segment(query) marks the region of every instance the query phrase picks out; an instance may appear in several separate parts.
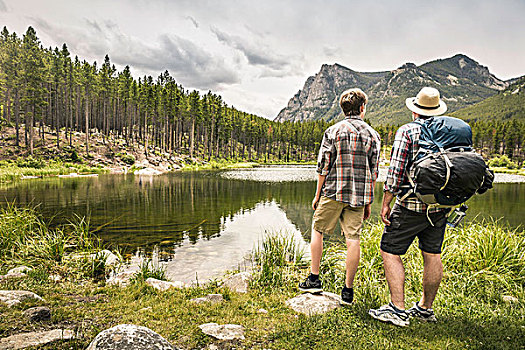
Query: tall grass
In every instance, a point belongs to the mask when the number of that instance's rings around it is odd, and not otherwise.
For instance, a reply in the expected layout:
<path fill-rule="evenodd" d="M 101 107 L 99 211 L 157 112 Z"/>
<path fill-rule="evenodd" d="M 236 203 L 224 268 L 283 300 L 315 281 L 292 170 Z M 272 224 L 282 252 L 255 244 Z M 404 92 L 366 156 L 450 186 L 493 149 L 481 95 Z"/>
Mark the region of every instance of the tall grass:
<path fill-rule="evenodd" d="M 253 258 L 258 267 L 252 283 L 263 289 L 268 290 L 276 289 L 286 287 L 294 283 L 296 271 L 299 266 L 304 266 L 304 251 L 299 247 L 298 243 L 292 234 L 280 232 L 266 232 L 263 238 L 254 249 Z"/>
<path fill-rule="evenodd" d="M 35 208 L 20 208 L 11 203 L 4 208 L 0 209 L 0 265 L 11 265 L 22 264 L 32 266 L 50 266 L 62 263 L 67 252 L 75 251 L 75 253 L 84 252 L 87 258 L 89 254 L 100 250 L 102 246 L 101 241 L 89 233 L 89 222 L 85 219 L 80 217 L 66 226 L 50 229 L 43 219 L 37 212 Z"/>
<path fill-rule="evenodd" d="M 442 255 L 444 270 L 444 276 L 437 302 L 443 306 L 456 307 L 468 300 L 502 302 L 502 295 L 513 295 L 522 301 L 525 296 L 525 232 L 521 229 L 510 229 L 497 221 L 485 221 L 478 223 L 467 223 L 464 227 L 457 229 L 447 229 Z M 296 283 L 307 275 L 307 269 L 300 269 L 298 265 L 292 263 L 292 257 L 297 248 L 297 242 L 278 234 L 269 233 L 254 254 L 257 266 L 255 283 L 259 286 L 288 286 L 295 289 Z M 380 240 L 384 226 L 380 222 L 373 224 L 366 224 L 362 230 L 361 243 L 361 259 L 355 282 L 359 296 L 373 304 L 388 301 L 389 295 L 384 274 L 382 261 L 379 250 Z M 343 243 L 325 243 L 321 264 L 321 277 L 324 290 L 338 292 L 344 283 L 346 248 Z M 420 298 L 423 260 L 416 241 L 403 257 L 406 275 L 405 292 L 407 300 L 414 301 Z"/>

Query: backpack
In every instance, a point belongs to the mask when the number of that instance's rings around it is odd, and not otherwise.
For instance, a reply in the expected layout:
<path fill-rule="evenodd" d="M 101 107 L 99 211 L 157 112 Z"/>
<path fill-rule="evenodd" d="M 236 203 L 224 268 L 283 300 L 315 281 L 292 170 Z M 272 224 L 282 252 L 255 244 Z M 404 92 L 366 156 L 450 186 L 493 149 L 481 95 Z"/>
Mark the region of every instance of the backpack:
<path fill-rule="evenodd" d="M 415 196 L 431 207 L 453 207 L 463 203 L 477 193 L 482 194 L 492 187 L 494 176 L 493 171 L 489 169 L 482 157 L 472 149 L 472 132 L 470 126 L 461 119 L 444 116 L 439 116 L 422 120 L 418 119 L 412 122 L 421 126 L 421 132 L 419 140 L 419 149 L 407 171 L 407 177 L 410 184 L 403 189 L 401 200 L 410 196 Z"/>

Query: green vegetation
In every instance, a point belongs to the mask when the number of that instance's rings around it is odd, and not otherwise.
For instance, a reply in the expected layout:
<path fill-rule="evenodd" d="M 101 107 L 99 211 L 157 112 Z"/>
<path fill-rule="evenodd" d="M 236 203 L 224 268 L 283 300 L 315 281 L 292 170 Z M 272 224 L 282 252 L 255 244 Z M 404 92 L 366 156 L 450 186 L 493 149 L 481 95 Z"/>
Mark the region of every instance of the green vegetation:
<path fill-rule="evenodd" d="M 118 72 L 107 54 L 102 63 L 83 61 L 77 57 L 72 58 L 66 44 L 59 48 L 43 48 L 35 30 L 30 26 L 21 38 L 15 33 L 11 33 L 4 27 L 0 35 L 0 102 L 1 108 L 0 125 L 14 126 L 15 131 L 12 136 L 15 150 L 24 149 L 33 156 L 39 139 L 43 141 L 46 133 L 51 134 L 57 150 L 66 145 L 73 146 L 76 134 L 83 133 L 83 155 L 88 158 L 93 152 L 92 138 L 98 137 L 104 145 L 122 143 L 131 148 L 143 147 L 146 151 L 153 149 L 173 155 L 186 155 L 207 160 L 232 159 L 238 162 L 255 161 L 259 162 L 312 160 L 315 155 L 324 131 L 329 123 L 322 121 L 305 123 L 277 122 L 238 110 L 224 102 L 221 97 L 211 92 L 202 95 L 196 91 L 188 91 L 166 71 L 157 77 L 145 76 L 138 79 L 133 78 L 129 66 Z M 128 155 L 119 158 L 128 165 L 132 165 L 135 160 Z"/>
<path fill-rule="evenodd" d="M 525 117 L 525 77 L 522 77 L 512 84 L 506 89 L 493 96 L 473 105 L 466 107 L 455 112 L 452 115 L 462 119 L 473 121 L 502 121 L 519 120 L 523 121 Z"/>
<path fill-rule="evenodd" d="M 25 159 L 20 159 L 15 162 L 11 161 L 0 161 L 0 183 L 5 182 L 15 181 L 27 176 L 35 176 L 39 177 L 50 176 L 65 175 L 73 173 L 84 174 L 98 174 L 106 172 L 106 170 L 98 167 L 91 167 L 83 164 L 55 161 L 45 162 L 42 160 L 31 158 L 27 158 Z"/>
<path fill-rule="evenodd" d="M 95 265 L 77 252 L 91 252 L 101 247 L 89 233 L 89 223 L 78 218 L 73 225 L 50 231 L 33 210 L 10 207 L 0 212 L 0 272 L 23 263 L 35 269 L 27 277 L 7 279 L 0 281 L 0 289 L 30 290 L 43 297 L 46 301 L 27 301 L 12 308 L 0 304 L 0 337 L 53 325 L 76 329 L 79 339 L 52 344 L 41 349 L 84 349 L 99 331 L 121 323 L 133 323 L 151 328 L 179 347 L 188 348 L 203 348 L 214 342 L 222 348 L 260 348 L 285 349 L 308 348 L 331 349 L 417 349 L 469 348 L 478 349 L 515 349 L 525 342 L 523 327 L 525 320 L 525 233 L 521 230 L 510 230 L 497 222 L 483 222 L 448 231 L 444 245 L 443 260 L 445 271 L 444 279 L 434 306 L 439 320 L 438 324 L 425 324 L 414 321 L 406 330 L 372 320 L 366 311 L 388 301 L 388 293 L 378 249 L 382 228 L 380 223 L 365 225 L 362 240 L 362 258 L 356 281 L 356 303 L 312 318 L 298 315 L 286 306 L 284 301 L 298 294 L 296 283 L 308 273 L 308 265 L 293 239 L 284 233 L 268 234 L 254 254 L 255 271 L 249 294 L 238 294 L 221 287 L 217 281 L 203 286 L 159 292 L 143 282 L 149 276 L 163 277 L 160 271 L 147 262 L 133 283 L 125 288 L 104 285 L 99 273 L 86 271 L 82 261 Z M 344 262 L 345 247 L 340 243 L 328 243 L 324 253 L 322 274 L 325 290 L 339 293 L 344 275 Z M 201 333 L 197 325 L 208 322 L 242 324 L 247 331 L 243 342 L 219 342 Z M 412 247 L 404 258 L 407 269 L 406 302 L 416 301 L 420 294 L 422 259 L 416 247 Z M 47 304 L 53 311 L 50 323 L 32 324 L 20 314 L 25 308 Z M 226 300 L 219 304 L 194 304 L 189 299 L 220 292 Z M 58 283 L 47 279 L 53 273 L 63 277 Z M 515 297 L 517 301 L 505 302 L 504 295 Z M 36 247 L 36 241 L 44 243 L 45 248 Z M 267 309 L 267 314 L 257 312 L 261 308 Z"/>

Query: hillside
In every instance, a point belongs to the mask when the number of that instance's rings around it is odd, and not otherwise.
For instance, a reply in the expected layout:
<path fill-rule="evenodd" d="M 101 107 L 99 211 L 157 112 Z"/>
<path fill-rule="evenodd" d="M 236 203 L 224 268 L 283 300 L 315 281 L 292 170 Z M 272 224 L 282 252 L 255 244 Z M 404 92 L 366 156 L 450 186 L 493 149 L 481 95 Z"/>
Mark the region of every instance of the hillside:
<path fill-rule="evenodd" d="M 449 111 L 454 111 L 476 103 L 496 94 L 507 87 L 508 83 L 496 77 L 484 66 L 464 55 L 459 54 L 449 58 L 436 60 L 417 66 L 412 63 L 407 63 L 397 69 L 390 71 L 366 73 L 354 71 L 338 64 L 322 66 L 320 72 L 313 76 L 308 78 L 303 88 L 291 99 L 286 107 L 276 117 L 277 121 L 291 120 L 296 121 L 315 120 L 322 119 L 329 120 L 342 118 L 338 104 L 338 96 L 345 90 L 352 87 L 361 87 L 370 97 L 367 116 L 374 124 L 396 124 L 408 121 L 410 115 L 406 109 L 404 101 L 407 97 L 413 96 L 424 86 L 433 86 L 438 88 L 449 107 Z"/>
<path fill-rule="evenodd" d="M 525 120 L 525 76 L 516 80 L 506 89 L 478 103 L 459 110 L 451 114 L 459 118 L 471 121 L 493 120 L 495 119 L 504 121 L 516 119 Z"/>

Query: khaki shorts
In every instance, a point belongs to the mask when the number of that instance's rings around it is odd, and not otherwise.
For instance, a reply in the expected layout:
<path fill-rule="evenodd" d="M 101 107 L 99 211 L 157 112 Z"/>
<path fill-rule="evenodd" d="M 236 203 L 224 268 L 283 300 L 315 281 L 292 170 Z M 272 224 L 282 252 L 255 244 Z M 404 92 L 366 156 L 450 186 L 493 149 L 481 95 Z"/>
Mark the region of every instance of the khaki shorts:
<path fill-rule="evenodd" d="M 323 196 L 322 195 L 313 216 L 312 228 L 321 233 L 332 233 L 336 225 L 338 218 L 341 226 L 342 232 L 348 240 L 359 240 L 363 221 L 364 207 L 352 207 L 346 203 L 336 201 Z"/>

